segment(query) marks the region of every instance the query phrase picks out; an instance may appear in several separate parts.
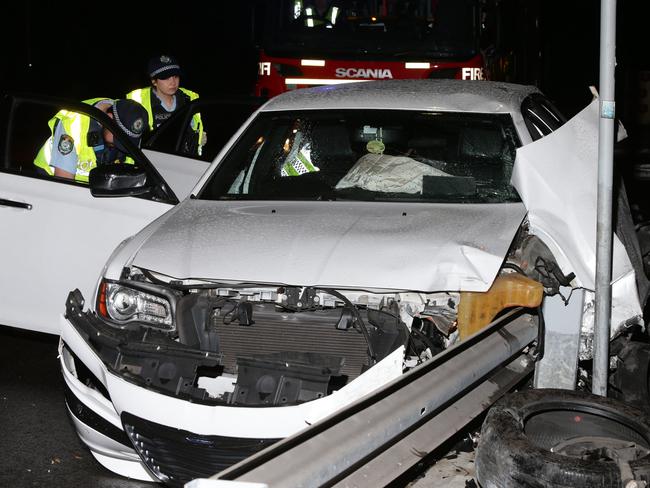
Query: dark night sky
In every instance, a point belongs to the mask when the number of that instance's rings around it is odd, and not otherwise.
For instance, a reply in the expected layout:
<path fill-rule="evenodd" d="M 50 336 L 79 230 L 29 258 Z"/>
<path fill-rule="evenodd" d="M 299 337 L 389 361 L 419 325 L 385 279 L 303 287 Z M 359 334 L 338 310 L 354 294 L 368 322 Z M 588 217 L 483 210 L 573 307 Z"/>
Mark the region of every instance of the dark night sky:
<path fill-rule="evenodd" d="M 217 96 L 225 91 L 244 93 L 250 92 L 256 71 L 250 31 L 250 23 L 245 1 L 179 2 L 171 9 L 161 2 L 117 1 L 113 2 L 24 0 L 13 4 L 2 16 L 3 24 L 0 52 L 3 60 L 0 70 L 0 91 L 17 90 L 78 99 L 100 96 L 119 97 L 134 88 L 149 85 L 145 64 L 151 55 L 167 52 L 178 57 L 185 73 L 181 85 L 199 92 L 203 96 Z"/>
<path fill-rule="evenodd" d="M 226 93 L 251 94 L 256 72 L 256 62 L 247 0 L 214 0 L 210 2 L 178 2 L 172 9 L 160 2 L 143 2 L 119 0 L 113 2 L 24 0 L 7 6 L 1 17 L 4 26 L 0 33 L 0 93 L 13 90 L 47 94 L 76 99 L 100 96 L 119 97 L 134 88 L 149 84 L 145 71 L 147 58 L 163 50 L 178 56 L 185 73 L 180 84 L 200 93 L 202 97 L 219 97 Z M 593 0 L 499 0 L 504 4 L 516 5 L 519 15 L 502 21 L 510 32 L 513 46 L 526 46 L 527 56 L 520 56 L 518 64 L 526 74 L 512 81 L 536 84 L 570 116 L 582 108 L 591 98 L 588 86 L 598 84 L 599 1 Z M 634 119 L 637 110 L 639 69 L 650 69 L 647 38 L 650 3 L 646 0 L 619 0 L 617 91 L 621 94 L 618 113 L 624 118 Z"/>

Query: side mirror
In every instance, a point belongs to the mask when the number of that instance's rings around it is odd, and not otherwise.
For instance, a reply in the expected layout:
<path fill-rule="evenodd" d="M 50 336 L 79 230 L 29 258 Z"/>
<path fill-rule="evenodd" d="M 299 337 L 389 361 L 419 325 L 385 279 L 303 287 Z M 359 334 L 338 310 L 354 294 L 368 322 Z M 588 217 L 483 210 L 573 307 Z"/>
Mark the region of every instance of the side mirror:
<path fill-rule="evenodd" d="M 119 163 L 121 164 L 109 164 L 97 166 L 90 171 L 89 178 L 89 186 L 92 195 L 96 197 L 113 197 L 141 195 L 151 191 L 151 187 L 147 180 L 147 175 L 145 171 L 131 164 Z"/>

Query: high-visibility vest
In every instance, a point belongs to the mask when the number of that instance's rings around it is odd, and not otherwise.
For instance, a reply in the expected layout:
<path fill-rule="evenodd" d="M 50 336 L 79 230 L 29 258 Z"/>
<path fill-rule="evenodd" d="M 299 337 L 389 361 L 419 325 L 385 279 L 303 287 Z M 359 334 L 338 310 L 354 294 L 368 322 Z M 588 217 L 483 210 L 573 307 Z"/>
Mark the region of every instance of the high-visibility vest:
<path fill-rule="evenodd" d="M 294 0 L 293 9 L 293 15 L 295 20 L 302 16 L 304 19 L 305 26 L 309 27 L 313 27 L 326 24 L 326 27 L 332 27 L 336 22 L 341 10 L 339 7 L 330 5 L 323 16 L 320 16 L 315 7 L 311 6 L 305 6 L 303 0 Z"/>
<path fill-rule="evenodd" d="M 281 177 L 294 176 L 298 176 L 306 173 L 317 172 L 321 170 L 311 162 L 311 144 L 308 142 L 303 142 L 303 138 L 302 133 L 298 132 L 293 142 L 293 148 L 289 153 L 286 160 L 281 169 Z"/>
<path fill-rule="evenodd" d="M 151 101 L 152 91 L 152 87 L 147 87 L 145 88 L 137 89 L 130 92 L 126 95 L 126 99 L 131 99 L 141 104 L 146 110 L 149 116 L 149 126 L 153 131 L 154 125 L 153 127 L 154 118 Z M 203 135 L 203 127 L 200 113 L 195 113 L 192 118 L 192 126 L 194 131 L 198 133 L 199 149 L 199 153 L 200 155 L 201 143 L 200 145 Z M 179 86 L 179 90 L 189 97 L 190 101 L 192 101 L 200 97 L 197 93 Z"/>
<path fill-rule="evenodd" d="M 47 122 L 51 131 L 51 135 L 40 149 L 33 163 L 44 170 L 50 175 L 54 175 L 54 167 L 50 166 L 52 150 L 54 142 L 53 140 L 55 128 L 57 123 L 63 124 L 64 132 L 74 140 L 74 149 L 77 154 L 77 166 L 75 176 L 75 181 L 87 182 L 90 170 L 96 166 L 96 155 L 93 147 L 87 144 L 87 136 L 90 126 L 90 118 L 86 115 L 66 110 L 61 110 Z M 112 99 L 100 97 L 82 101 L 92 106 L 103 100 L 108 100 L 112 102 Z"/>

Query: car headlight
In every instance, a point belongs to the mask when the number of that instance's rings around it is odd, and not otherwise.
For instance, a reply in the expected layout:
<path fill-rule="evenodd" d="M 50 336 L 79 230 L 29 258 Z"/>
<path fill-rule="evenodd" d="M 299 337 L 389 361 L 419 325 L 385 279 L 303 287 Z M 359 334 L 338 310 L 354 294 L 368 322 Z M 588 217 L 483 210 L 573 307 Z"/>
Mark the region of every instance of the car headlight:
<path fill-rule="evenodd" d="M 98 312 L 105 317 L 121 324 L 137 321 L 156 327 L 168 330 L 173 328 L 173 321 L 171 304 L 166 298 L 118 283 L 103 281 L 100 286 L 98 301 Z"/>

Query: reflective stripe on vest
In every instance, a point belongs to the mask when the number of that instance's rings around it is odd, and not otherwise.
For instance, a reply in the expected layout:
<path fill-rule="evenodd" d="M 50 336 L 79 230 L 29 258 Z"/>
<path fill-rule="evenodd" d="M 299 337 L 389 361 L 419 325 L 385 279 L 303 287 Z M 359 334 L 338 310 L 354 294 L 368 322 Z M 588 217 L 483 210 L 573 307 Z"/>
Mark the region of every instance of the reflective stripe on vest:
<path fill-rule="evenodd" d="M 77 164 L 75 180 L 80 181 L 88 181 L 88 173 L 95 164 L 96 158 L 94 150 L 86 144 L 86 135 L 88 131 L 90 119 L 86 116 L 76 113 L 63 110 L 58 113 L 49 123 L 52 133 L 39 152 L 34 162 L 35 165 L 42 168 L 50 175 L 54 175 L 55 168 L 50 166 L 51 160 L 51 156 L 54 144 L 53 137 L 54 129 L 57 122 L 63 124 L 63 129 L 74 141 L 74 149 L 77 154 Z"/>
<path fill-rule="evenodd" d="M 149 126 L 150 130 L 154 130 L 154 118 L 151 101 L 152 91 L 152 87 L 147 87 L 145 88 L 137 89 L 130 92 L 126 95 L 126 99 L 131 99 L 139 103 L 144 107 L 148 114 L 149 120 Z M 200 113 L 197 113 L 192 116 L 191 126 L 194 131 L 198 133 L 198 139 L 199 143 L 198 148 L 199 157 L 202 153 L 202 146 L 199 144 L 203 137 L 203 127 Z M 181 87 L 179 87 L 179 90 L 190 98 L 190 102 L 199 98 L 198 93 L 192 91 Z"/>
<path fill-rule="evenodd" d="M 305 17 L 304 22 L 306 27 L 314 27 L 327 23 L 326 27 L 330 27 L 334 25 L 340 12 L 340 8 L 335 6 L 329 6 L 324 15 L 320 16 L 317 10 L 312 6 L 305 7 L 302 0 L 294 0 L 293 7 L 293 18 L 297 19 L 302 15 Z"/>
<path fill-rule="evenodd" d="M 296 157 L 285 163 L 281 170 L 281 177 L 292 176 L 298 176 L 307 173 L 319 171 L 319 168 L 315 166 L 311 163 L 311 150 L 307 147 L 303 147 L 296 155 Z"/>
<path fill-rule="evenodd" d="M 146 110 L 149 116 L 149 123 L 150 129 L 153 129 L 153 122 L 154 120 L 151 102 L 152 90 L 150 86 L 145 88 L 137 89 L 130 92 L 126 95 L 126 99 L 131 99 L 141 104 Z M 198 113 L 192 117 L 192 128 L 198 132 L 202 132 L 202 124 L 200 114 Z M 180 91 L 189 97 L 190 101 L 200 98 L 197 93 L 179 86 Z"/>
<path fill-rule="evenodd" d="M 203 132 L 203 127 L 201 118 L 200 113 L 195 113 L 192 118 L 192 127 L 199 135 L 199 141 L 201 140 Z M 189 97 L 191 102 L 199 98 L 199 94 L 190 90 L 178 87 L 179 89 Z M 199 144 L 199 152 L 201 148 Z"/>
<path fill-rule="evenodd" d="M 75 178 L 76 181 L 87 182 L 90 170 L 96 166 L 96 155 L 94 149 L 87 144 L 87 136 L 90 125 L 90 117 L 76 112 L 65 110 L 60 110 L 53 118 L 48 121 L 48 124 L 52 133 L 40 150 L 34 161 L 35 165 L 43 169 L 50 175 L 54 175 L 54 167 L 50 166 L 51 160 L 51 155 L 54 144 L 53 140 L 55 128 L 57 123 L 63 124 L 63 129 L 74 141 L 74 149 L 77 154 L 77 164 Z M 85 104 L 94 105 L 102 100 L 113 101 L 110 99 L 101 97 L 82 101 Z"/>
<path fill-rule="evenodd" d="M 153 130 L 153 113 L 151 105 L 151 88 L 143 88 L 134 90 L 126 95 L 126 99 L 131 99 L 139 103 L 144 107 L 148 114 L 149 125 L 149 129 Z"/>

